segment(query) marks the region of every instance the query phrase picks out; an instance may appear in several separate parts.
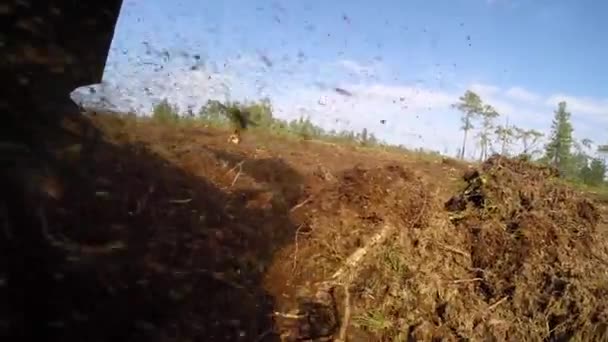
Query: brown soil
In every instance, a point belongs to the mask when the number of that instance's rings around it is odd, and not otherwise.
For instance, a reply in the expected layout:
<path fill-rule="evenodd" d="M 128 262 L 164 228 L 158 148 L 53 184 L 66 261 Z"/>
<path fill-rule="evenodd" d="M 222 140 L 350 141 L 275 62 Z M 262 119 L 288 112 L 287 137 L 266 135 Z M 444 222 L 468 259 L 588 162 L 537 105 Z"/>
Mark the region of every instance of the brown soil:
<path fill-rule="evenodd" d="M 348 257 L 387 225 L 396 227 L 389 238 L 365 257 L 348 287 L 352 310 L 348 334 L 351 341 L 396 340 L 565 340 L 569 337 L 585 340 L 606 339 L 608 274 L 605 226 L 594 204 L 552 179 L 552 172 L 520 161 L 492 158 L 463 182 L 459 177 L 467 168 L 461 163 L 415 155 L 272 137 L 259 133 L 245 133 L 241 145 L 226 144 L 228 133 L 198 126 L 162 126 L 149 121 L 100 114 L 75 121 L 66 120 L 47 147 L 47 171 L 43 172 L 38 151 L 16 152 L 23 161 L 4 168 L 3 227 L 0 242 L 9 255 L 0 262 L 0 303 L 0 334 L 8 340 L 36 339 L 66 341 L 275 341 L 285 329 L 280 317 L 302 303 L 314 287 L 337 271 Z M 318 339 L 338 333 L 346 303 L 339 291 L 333 295 L 335 311 L 298 330 Z M 48 225 L 48 235 L 40 234 L 43 217 Z M 456 193 L 448 205 L 449 213 L 442 204 Z"/>

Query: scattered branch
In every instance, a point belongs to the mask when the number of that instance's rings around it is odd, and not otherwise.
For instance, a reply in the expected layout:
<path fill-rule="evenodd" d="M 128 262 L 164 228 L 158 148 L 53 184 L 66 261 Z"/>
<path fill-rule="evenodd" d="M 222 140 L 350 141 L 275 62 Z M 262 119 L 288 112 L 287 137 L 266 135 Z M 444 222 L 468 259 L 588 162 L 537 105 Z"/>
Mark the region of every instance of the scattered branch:
<path fill-rule="evenodd" d="M 283 313 L 276 311 L 274 313 L 273 311 L 273 316 L 275 316 L 290 319 L 301 319 L 305 317 L 305 315 L 298 314 L 284 313 Z"/>
<path fill-rule="evenodd" d="M 289 212 L 293 212 L 295 211 L 299 208 L 303 206 L 309 202 L 312 198 L 312 196 L 310 196 L 303 201 L 297 204 L 289 210 L 291 211 Z"/>
<path fill-rule="evenodd" d="M 370 239 L 366 245 L 358 249 L 348 257 L 341 268 L 332 275 L 331 279 L 335 282 L 341 284 L 349 283 L 352 280 L 353 276 L 362 260 L 368 253 L 378 245 L 384 242 L 395 230 L 394 225 L 386 224 L 381 230 Z"/>
<path fill-rule="evenodd" d="M 488 307 L 488 310 L 491 311 L 493 310 L 501 304 L 505 302 L 508 298 L 508 296 L 505 296 L 493 304 Z"/>
<path fill-rule="evenodd" d="M 297 265 L 297 257 L 299 249 L 298 240 L 298 238 L 300 230 L 303 226 L 303 224 L 300 224 L 296 230 L 295 232 L 294 243 L 294 251 L 292 269 L 292 273 L 294 273 L 296 269 Z"/>
<path fill-rule="evenodd" d="M 471 278 L 469 279 L 459 279 L 450 281 L 450 283 L 454 284 L 469 283 L 479 281 L 483 281 L 483 278 Z"/>
<path fill-rule="evenodd" d="M 186 204 L 192 201 L 192 198 L 187 198 L 189 199 L 175 199 L 169 200 L 169 203 L 178 204 Z"/>
<path fill-rule="evenodd" d="M 446 245 L 439 243 L 437 244 L 440 248 L 453 253 L 461 255 L 467 258 L 470 258 L 470 254 L 458 249 L 457 248 Z"/>
<path fill-rule="evenodd" d="M 241 161 L 232 169 L 228 172 L 234 171 L 237 167 L 239 169 L 232 182 L 230 186 L 231 187 L 233 187 L 238 179 L 242 171 L 242 166 L 244 162 L 245 161 Z"/>
<path fill-rule="evenodd" d="M 237 169 L 237 168 L 241 168 L 244 162 L 244 160 L 238 163 L 232 168 L 226 172 L 226 174 L 231 173 Z"/>

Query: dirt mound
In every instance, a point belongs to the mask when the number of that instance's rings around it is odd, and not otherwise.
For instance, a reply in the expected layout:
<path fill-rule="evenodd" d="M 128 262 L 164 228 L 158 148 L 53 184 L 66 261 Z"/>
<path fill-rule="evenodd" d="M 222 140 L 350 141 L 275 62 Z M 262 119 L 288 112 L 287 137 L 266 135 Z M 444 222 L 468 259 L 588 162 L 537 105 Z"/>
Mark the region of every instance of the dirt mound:
<path fill-rule="evenodd" d="M 304 268 L 299 270 L 309 281 L 312 273 L 319 273 L 320 279 L 324 279 L 336 270 L 342 260 L 356 249 L 363 246 L 366 240 L 380 229 L 386 223 L 405 229 L 427 225 L 427 216 L 430 206 L 429 193 L 422 181 L 412 172 L 394 164 L 379 168 L 365 168 L 360 166 L 347 170 L 338 176 L 337 181 L 313 196 L 303 209 L 305 216 L 300 219 L 300 234 L 307 235 L 314 231 L 315 239 L 306 246 L 299 246 L 299 252 L 305 254 L 308 247 L 314 255 L 319 248 L 329 251 L 331 255 L 321 256 L 318 264 L 309 269 Z M 318 265 L 324 265 L 321 270 Z"/>
<path fill-rule="evenodd" d="M 288 274 L 292 284 L 305 285 L 277 306 L 290 314 L 279 317 L 278 323 L 283 329 L 284 338 L 295 340 L 326 337 L 335 333 L 340 325 L 345 326 L 336 303 L 340 301 L 334 288 L 341 286 L 348 288 L 356 274 L 365 254 L 372 253 L 398 232 L 425 226 L 431 206 L 430 195 L 424 183 L 412 172 L 399 165 L 392 164 L 384 167 L 374 168 L 355 167 L 340 174 L 334 182 L 311 198 L 303 208 L 306 214 L 301 217 L 297 240 L 293 247 L 284 252 L 284 260 L 292 260 L 282 264 L 282 272 Z M 289 311 L 294 306 L 299 307 L 294 311 Z"/>
<path fill-rule="evenodd" d="M 341 149 L 339 154 L 329 149 L 271 140 L 262 149 L 258 143 L 225 146 L 225 133 L 198 127 L 164 126 L 148 121 L 98 115 L 87 120 L 66 139 L 48 139 L 56 159 L 50 158 L 62 191 L 49 191 L 45 182 L 29 182 L 47 193 L 48 202 L 35 218 L 29 213 L 27 200 L 18 196 L 23 189 L 7 186 L 28 176 L 23 172 L 5 180 L 2 218 L 5 229 L 0 234 L 0 245 L 8 256 L 0 260 L 0 303 L 0 336 L 13 340 L 104 341 L 110 339 L 137 341 L 214 340 L 242 340 L 275 341 L 282 332 L 286 340 L 308 338 L 320 340 L 331 335 L 354 341 L 508 340 L 608 340 L 608 233 L 594 204 L 562 184 L 555 171 L 522 161 L 495 157 L 465 175 L 466 187 L 445 204 L 461 182 L 448 176 L 457 168 L 393 155 L 379 156 Z M 368 167 L 352 167 L 356 161 Z"/>
<path fill-rule="evenodd" d="M 598 233 L 599 214 L 594 205 L 571 189 L 561 184 L 554 170 L 523 161 L 494 156 L 483 164 L 480 172 L 474 171 L 464 175 L 468 184 L 464 191 L 447 202 L 445 208 L 456 213 L 452 217 L 457 229 L 466 233 L 466 247 L 470 251 L 472 266 L 478 279 L 476 289 L 488 303 L 503 301 L 509 316 L 520 321 L 512 326 L 517 332 L 507 330 L 500 338 L 517 335 L 534 339 L 565 340 L 575 337 L 590 340 L 605 339 L 608 320 L 605 295 L 608 287 L 605 280 L 607 267 L 602 260 L 606 260 L 605 237 Z"/>
<path fill-rule="evenodd" d="M 404 223 L 423 224 L 419 218 L 412 220 L 425 204 L 426 192 L 424 186 L 412 171 L 405 169 L 399 165 L 392 164 L 381 168 L 366 168 L 359 166 L 344 172 L 340 175 L 337 183 L 333 186 L 327 188 L 309 203 L 309 217 L 317 216 L 316 214 L 327 214 L 345 211 L 356 214 L 359 219 L 377 223 L 389 220 L 397 224 Z"/>
<path fill-rule="evenodd" d="M 444 183 L 425 184 L 411 172 L 396 165 L 373 169 L 356 168 L 345 172 L 303 206 L 295 243 L 281 253 L 280 262 L 272 267 L 270 274 L 276 279 L 282 275 L 297 291 L 284 290 L 286 295 L 277 303 L 277 322 L 291 338 L 316 338 L 330 334 L 354 341 L 383 340 L 429 341 L 434 340 L 483 340 L 510 341 L 533 340 L 560 341 L 572 339 L 585 340 L 606 340 L 608 331 L 608 284 L 605 280 L 608 269 L 608 242 L 595 205 L 563 184 L 553 169 L 534 165 L 522 160 L 492 157 L 477 170 L 471 169 L 464 174 L 466 187 L 446 203 L 438 196 Z"/>

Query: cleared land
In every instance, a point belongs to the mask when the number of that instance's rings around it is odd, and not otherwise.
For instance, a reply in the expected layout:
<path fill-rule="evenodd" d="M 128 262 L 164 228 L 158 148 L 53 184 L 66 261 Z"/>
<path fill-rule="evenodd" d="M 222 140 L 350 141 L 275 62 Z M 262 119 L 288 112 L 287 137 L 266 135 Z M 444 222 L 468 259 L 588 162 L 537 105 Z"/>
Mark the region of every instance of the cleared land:
<path fill-rule="evenodd" d="M 227 132 L 198 126 L 160 125 L 151 121 L 99 114 L 77 123 L 66 121 L 52 147 L 61 168 L 55 168 L 57 185 L 41 182 L 55 198 L 46 201 L 47 243 L 52 237 L 54 247 L 33 243 L 6 227 L 1 242 L 10 254 L 2 262 L 1 302 L 13 304 L 0 307 L 0 331 L 8 332 L 17 323 L 39 321 L 50 322 L 45 333 L 50 341 L 261 341 L 288 340 L 328 340 L 342 336 L 351 341 L 524 341 L 608 340 L 608 234 L 604 206 L 563 185 L 551 170 L 516 160 L 494 157 L 472 171 L 467 165 L 448 159 L 300 140 L 288 140 L 258 133 L 245 134 L 242 145 L 226 144 Z M 19 315 L 35 306 L 37 314 L 21 319 Z"/>

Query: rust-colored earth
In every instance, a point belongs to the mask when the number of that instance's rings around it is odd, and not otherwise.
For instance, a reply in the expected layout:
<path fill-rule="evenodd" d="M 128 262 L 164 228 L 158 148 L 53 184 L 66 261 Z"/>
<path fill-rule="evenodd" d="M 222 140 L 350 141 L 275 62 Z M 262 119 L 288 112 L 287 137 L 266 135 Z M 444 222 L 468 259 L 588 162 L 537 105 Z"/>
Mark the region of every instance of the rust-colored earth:
<path fill-rule="evenodd" d="M 352 282 L 353 308 L 349 340 L 421 340 L 495 337 L 513 340 L 522 327 L 514 318 L 534 320 L 539 313 L 524 312 L 516 302 L 518 274 L 547 284 L 527 284 L 544 302 L 529 306 L 529 310 L 546 310 L 555 303 L 568 304 L 561 315 L 553 314 L 553 332 L 531 331 L 532 336 L 564 337 L 578 326 L 568 324 L 568 317 L 576 315 L 594 322 L 591 337 L 606 336 L 606 285 L 567 281 L 569 275 L 579 276 L 563 257 L 598 259 L 584 268 L 602 267 L 607 250 L 596 249 L 593 257 L 581 252 L 602 242 L 597 232 L 604 227 L 593 204 L 569 198 L 578 195 L 551 188 L 531 188 L 517 198 L 531 196 L 538 210 L 526 209 L 525 203 L 489 214 L 470 203 L 472 196 L 459 196 L 456 219 L 442 205 L 466 186 L 460 175 L 467 169 L 466 164 L 419 155 L 279 138 L 256 132 L 247 133 L 240 145 L 226 144 L 227 132 L 195 125 L 162 126 L 151 121 L 101 114 L 86 117 L 81 124 L 64 122 L 64 137 L 49 146 L 56 159 L 51 174 L 38 183 L 46 196 L 25 199 L 33 210 L 44 201 L 48 235 L 31 239 L 33 232 L 14 232 L 6 223 L 1 242 L 8 255 L 1 263 L 0 305 L 0 333 L 11 340 L 43 334 L 48 341 L 279 341 L 278 317 L 298 303 L 299 290 L 324 279 L 339 268 L 344 259 L 388 223 L 398 228 L 391 239 L 363 265 L 360 278 Z M 500 195 L 504 203 L 512 200 L 508 181 L 524 181 L 507 173 L 500 193 L 489 187 L 487 198 Z M 575 296 L 563 303 L 542 291 L 543 287 Z M 546 246 L 571 249 L 565 255 L 551 249 L 543 258 L 534 253 Z M 553 271 L 540 274 L 529 268 L 526 257 Z M 516 221 L 521 238 L 499 229 Z M 558 204 L 539 200 L 544 190 L 553 192 Z M 543 207 L 550 204 L 556 216 L 547 221 Z M 597 301 L 591 309 L 575 304 L 591 298 Z M 571 235 L 563 236 L 555 224 L 570 227 Z M 13 171 L 14 184 L 30 173 Z M 376 322 L 375 310 L 384 315 L 386 326 Z M 499 314 L 491 319 L 484 312 L 488 307 Z M 40 227 L 40 218 L 33 218 L 30 226 Z M 454 316 L 469 311 L 471 320 Z M 540 232 L 527 226 L 550 227 Z M 582 213 L 573 219 L 566 210 Z M 554 333 L 564 326 L 570 327 L 560 335 Z M 411 291 L 402 295 L 392 293 L 397 291 Z M 48 247 L 51 236 L 55 246 Z"/>

